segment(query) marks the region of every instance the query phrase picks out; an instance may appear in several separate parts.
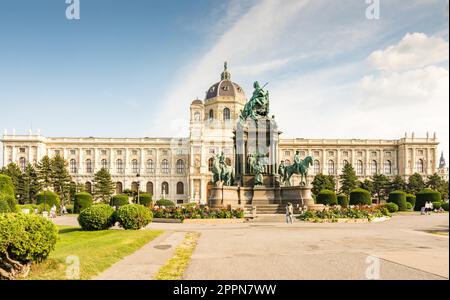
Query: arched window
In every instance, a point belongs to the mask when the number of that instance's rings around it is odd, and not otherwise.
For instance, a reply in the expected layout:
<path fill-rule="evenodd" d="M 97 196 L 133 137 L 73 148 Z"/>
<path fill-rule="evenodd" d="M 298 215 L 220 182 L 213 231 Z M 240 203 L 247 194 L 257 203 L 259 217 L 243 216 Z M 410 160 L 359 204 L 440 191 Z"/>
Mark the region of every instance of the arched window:
<path fill-rule="evenodd" d="M 88 193 L 92 194 L 92 183 L 90 182 L 86 182 L 85 185 L 85 191 Z"/>
<path fill-rule="evenodd" d="M 328 172 L 330 175 L 335 174 L 335 165 L 333 160 L 329 160 L 328 163 Z"/>
<path fill-rule="evenodd" d="M 19 166 L 21 171 L 24 172 L 26 167 L 26 159 L 23 157 L 22 156 L 19 160 Z"/>
<path fill-rule="evenodd" d="M 131 190 L 134 192 L 138 192 L 139 187 L 139 183 L 137 182 L 132 182 L 131 186 Z"/>
<path fill-rule="evenodd" d="M 392 165 L 391 161 L 387 160 L 386 162 L 385 160 L 384 167 L 384 174 L 390 175 L 391 173 L 392 175 Z"/>
<path fill-rule="evenodd" d="M 122 173 L 124 172 L 123 161 L 120 159 L 119 158 L 116 162 L 116 167 L 117 173 Z"/>
<path fill-rule="evenodd" d="M 183 182 L 178 182 L 177 185 L 177 195 L 183 195 L 184 193 L 184 186 Z"/>
<path fill-rule="evenodd" d="M 116 182 L 116 187 L 115 191 L 116 189 L 116 194 L 122 194 L 123 192 L 123 184 L 120 182 Z"/>
<path fill-rule="evenodd" d="M 154 191 L 153 190 L 153 183 L 151 182 L 147 182 L 146 187 L 146 192 L 151 195 L 153 195 Z"/>
<path fill-rule="evenodd" d="M 223 120 L 225 121 L 229 121 L 231 119 L 231 115 L 230 110 L 229 108 L 224 108 L 223 113 Z"/>
<path fill-rule="evenodd" d="M 153 160 L 149 159 L 151 160 L 148 160 L 146 166 L 148 174 L 149 173 L 154 173 L 155 169 L 154 171 L 154 164 Z"/>
<path fill-rule="evenodd" d="M 313 170 L 314 174 L 319 174 L 320 172 L 320 162 L 317 160 L 314 161 Z"/>
<path fill-rule="evenodd" d="M 424 161 L 421 159 L 419 159 L 416 164 L 416 168 L 417 172 L 421 174 L 424 173 Z"/>
<path fill-rule="evenodd" d="M 373 175 L 377 174 L 378 170 L 378 166 L 377 161 L 373 160 L 370 165 L 370 169 L 371 175 Z"/>
<path fill-rule="evenodd" d="M 132 172 L 135 173 L 139 173 L 139 171 L 138 160 L 134 159 L 132 161 Z"/>
<path fill-rule="evenodd" d="M 194 121 L 199 122 L 201 118 L 201 116 L 200 112 L 195 112 L 194 115 Z"/>
<path fill-rule="evenodd" d="M 357 166 L 356 171 L 357 175 L 363 175 L 363 162 L 360 160 L 357 161 Z"/>
<path fill-rule="evenodd" d="M 167 174 L 169 173 L 169 164 L 168 160 L 164 159 L 161 163 L 161 169 L 162 173 Z"/>
<path fill-rule="evenodd" d="M 69 164 L 70 166 L 70 172 L 73 173 L 77 173 L 77 172 L 76 160 L 75 159 L 71 159 Z"/>
<path fill-rule="evenodd" d="M 211 157 L 208 161 L 208 171 L 210 172 L 212 171 L 214 159 L 212 158 Z"/>
<path fill-rule="evenodd" d="M 86 172 L 88 173 L 92 173 L 93 171 L 92 164 L 92 160 L 88 159 L 86 161 Z"/>
<path fill-rule="evenodd" d="M 185 165 L 184 161 L 180 159 L 180 160 L 177 161 L 176 166 L 177 170 L 177 174 L 184 174 L 185 172 Z"/>
<path fill-rule="evenodd" d="M 101 168 L 106 169 L 108 169 L 108 161 L 106 159 L 102 159 L 101 162 Z"/>
<path fill-rule="evenodd" d="M 214 118 L 214 111 L 211 109 L 209 112 L 209 120 L 213 120 Z"/>
<path fill-rule="evenodd" d="M 161 193 L 163 196 L 167 196 L 169 193 L 169 184 L 167 182 L 163 182 L 161 186 Z"/>

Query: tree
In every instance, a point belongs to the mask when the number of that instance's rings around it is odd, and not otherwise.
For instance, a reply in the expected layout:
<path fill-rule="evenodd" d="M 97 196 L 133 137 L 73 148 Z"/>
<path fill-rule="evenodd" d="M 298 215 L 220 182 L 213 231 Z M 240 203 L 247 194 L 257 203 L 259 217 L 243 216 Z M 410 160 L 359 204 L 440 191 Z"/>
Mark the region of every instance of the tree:
<path fill-rule="evenodd" d="M 20 199 L 21 195 L 20 196 L 21 191 L 20 186 L 21 176 L 22 178 L 22 172 L 18 166 L 14 163 L 10 163 L 5 167 L 3 167 L 1 172 L 2 174 L 10 177 L 14 187 L 14 191 L 16 199 Z"/>
<path fill-rule="evenodd" d="M 362 189 L 366 190 L 370 192 L 370 194 L 373 194 L 374 186 L 373 187 L 373 182 L 371 180 L 367 179 L 366 178 L 363 182 L 359 182 L 359 187 Z"/>
<path fill-rule="evenodd" d="M 392 181 L 390 185 L 390 191 L 407 191 L 407 185 L 406 181 L 401 177 L 402 176 L 396 175 Z"/>
<path fill-rule="evenodd" d="M 377 197 L 379 203 L 387 198 L 388 194 L 389 184 L 390 184 L 389 180 L 385 175 L 381 174 L 376 174 L 371 177 L 373 184 L 373 195 Z"/>
<path fill-rule="evenodd" d="M 409 177 L 407 188 L 408 189 L 408 193 L 416 194 L 417 193 L 424 189 L 425 187 L 426 186 L 422 176 L 420 174 L 416 173 L 415 173 Z"/>
<path fill-rule="evenodd" d="M 56 155 L 51 161 L 51 165 L 52 173 L 51 171 L 53 189 L 58 194 L 63 206 L 69 199 L 70 184 L 72 179 L 68 171 L 68 164 L 61 155 Z"/>
<path fill-rule="evenodd" d="M 52 171 L 53 173 L 52 166 L 52 162 L 50 158 L 46 155 L 38 162 L 38 163 L 36 167 L 37 175 L 38 175 L 38 179 L 42 188 L 47 189 L 52 185 Z"/>
<path fill-rule="evenodd" d="M 32 164 L 28 163 L 21 177 L 20 184 L 20 195 L 19 202 L 23 204 L 26 203 L 35 203 L 36 195 L 40 192 L 41 188 L 38 178 L 37 172 L 35 168 Z"/>
<path fill-rule="evenodd" d="M 317 196 L 322 190 L 330 190 L 335 191 L 336 187 L 336 183 L 333 175 L 329 175 L 317 174 L 312 182 L 312 193 Z"/>
<path fill-rule="evenodd" d="M 427 177 L 427 179 L 426 186 L 434 190 L 438 190 L 441 185 L 445 181 L 436 173 L 432 175 Z"/>
<path fill-rule="evenodd" d="M 114 192 L 115 187 L 114 183 L 111 178 L 111 176 L 108 170 L 104 168 L 103 168 L 96 173 L 95 173 L 93 181 L 93 195 L 96 200 L 101 200 L 103 203 L 108 204 Z"/>
<path fill-rule="evenodd" d="M 347 163 L 346 163 L 342 171 L 342 174 L 338 177 L 340 177 L 341 186 L 340 188 L 340 192 L 346 195 L 349 195 L 351 191 L 355 189 L 357 186 L 357 177 L 354 169 L 351 164 Z"/>

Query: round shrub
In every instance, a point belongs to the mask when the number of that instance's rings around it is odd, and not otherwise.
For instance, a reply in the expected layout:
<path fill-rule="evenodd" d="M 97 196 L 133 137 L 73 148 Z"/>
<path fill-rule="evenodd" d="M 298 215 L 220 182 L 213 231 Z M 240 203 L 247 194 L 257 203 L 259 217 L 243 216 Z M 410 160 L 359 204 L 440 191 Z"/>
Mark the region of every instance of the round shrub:
<path fill-rule="evenodd" d="M 341 195 L 337 195 L 337 197 L 338 205 L 339 205 L 343 208 L 347 208 L 349 204 L 349 199 L 346 195 L 340 194 Z"/>
<path fill-rule="evenodd" d="M 108 229 L 114 225 L 114 215 L 115 211 L 111 206 L 103 204 L 95 205 L 82 210 L 78 217 L 78 221 L 83 230 L 91 231 L 104 230 Z"/>
<path fill-rule="evenodd" d="M 416 202 L 416 196 L 412 194 L 406 194 L 406 201 L 412 205 L 412 207 L 414 207 Z"/>
<path fill-rule="evenodd" d="M 370 192 L 364 189 L 359 188 L 352 190 L 350 193 L 350 197 L 349 204 L 352 205 L 371 205 L 372 203 L 371 196 Z"/>
<path fill-rule="evenodd" d="M 443 202 L 441 205 L 442 209 L 446 210 L 444 211 L 449 211 L 449 203 L 447 202 Z"/>
<path fill-rule="evenodd" d="M 433 202 L 432 205 L 433 205 L 433 209 L 437 209 L 438 210 L 442 207 L 442 203 L 440 202 Z"/>
<path fill-rule="evenodd" d="M 439 192 L 429 189 L 425 189 L 416 194 L 416 201 L 414 209 L 416 211 L 420 211 L 422 207 L 424 207 L 426 202 L 442 202 L 441 195 Z"/>
<path fill-rule="evenodd" d="M 46 210 L 49 211 L 54 204 L 59 210 L 60 204 L 60 200 L 57 194 L 51 191 L 43 191 L 45 192 L 41 192 L 36 195 L 36 200 L 38 205 L 40 204 L 44 204 L 45 201 Z"/>
<path fill-rule="evenodd" d="M 389 194 L 388 203 L 393 203 L 397 204 L 399 211 L 406 211 L 407 209 L 406 193 L 402 191 L 394 191 Z"/>
<path fill-rule="evenodd" d="M 157 201 L 156 200 L 156 205 L 158 206 L 171 207 L 175 206 L 174 202 L 170 200 L 165 199 L 161 199 Z"/>
<path fill-rule="evenodd" d="M 330 190 L 321 190 L 317 196 L 316 201 L 317 204 L 321 204 L 325 205 L 334 206 L 338 204 L 338 202 L 337 197 L 335 192 Z"/>
<path fill-rule="evenodd" d="M 137 204 L 129 204 L 119 208 L 116 214 L 117 221 L 119 222 L 120 226 L 127 230 L 137 230 L 142 228 L 149 224 L 152 220 L 153 216 L 151 211 L 147 208 L 141 205 Z"/>
<path fill-rule="evenodd" d="M 128 195 L 122 194 L 118 194 L 120 195 L 115 195 L 111 198 L 110 205 L 114 207 L 120 207 L 129 204 L 129 199 Z"/>
<path fill-rule="evenodd" d="M 397 204 L 390 202 L 392 203 L 385 203 L 382 207 L 388 208 L 386 209 L 391 213 L 395 213 L 399 211 L 399 208 Z"/>
<path fill-rule="evenodd" d="M 152 203 L 152 195 L 148 194 L 140 194 L 139 197 L 139 203 L 136 204 L 140 204 L 146 207 L 150 207 Z M 137 197 L 136 200 L 137 202 Z"/>
<path fill-rule="evenodd" d="M 0 198 L 0 213 L 10 213 L 11 211 L 11 209 L 6 199 L 2 198 Z"/>
<path fill-rule="evenodd" d="M 86 192 L 81 192 L 76 194 L 75 195 L 74 205 L 73 207 L 74 213 L 79 213 L 83 210 L 87 208 L 92 206 L 93 202 L 93 198 L 92 195 Z"/>
<path fill-rule="evenodd" d="M 14 279 L 18 277 L 22 277 L 28 273 L 32 261 L 40 262 L 44 260 L 54 248 L 58 237 L 58 231 L 56 226 L 50 221 L 40 216 L 29 214 L 14 213 L 12 214 L 0 214 L 0 261 L 10 261 L 10 268 L 4 272 L 0 273 L 0 279 Z M 13 263 L 8 259 L 8 255 L 11 260 L 15 260 L 21 264 Z"/>
<path fill-rule="evenodd" d="M 14 186 L 10 177 L 2 174 L 0 174 L 0 196 L 5 195 L 10 195 L 14 197 Z"/>
<path fill-rule="evenodd" d="M 411 203 L 407 202 L 406 204 L 407 210 L 412 210 L 413 209 L 413 205 Z"/>

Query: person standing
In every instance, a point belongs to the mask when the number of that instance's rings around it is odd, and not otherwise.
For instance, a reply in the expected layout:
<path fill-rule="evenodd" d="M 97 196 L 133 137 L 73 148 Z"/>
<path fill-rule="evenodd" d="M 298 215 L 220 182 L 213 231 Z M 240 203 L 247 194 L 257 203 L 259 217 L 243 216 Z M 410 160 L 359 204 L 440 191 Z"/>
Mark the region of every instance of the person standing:
<path fill-rule="evenodd" d="M 289 224 L 293 224 L 293 207 L 292 203 L 289 202 L 286 207 L 286 222 Z"/>

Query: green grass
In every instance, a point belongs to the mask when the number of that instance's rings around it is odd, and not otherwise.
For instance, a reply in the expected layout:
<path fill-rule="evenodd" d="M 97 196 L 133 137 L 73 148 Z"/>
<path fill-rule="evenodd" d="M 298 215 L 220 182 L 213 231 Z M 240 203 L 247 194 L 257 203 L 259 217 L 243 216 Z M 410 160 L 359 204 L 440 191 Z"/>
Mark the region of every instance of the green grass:
<path fill-rule="evenodd" d="M 65 273 L 67 268 L 66 259 L 69 256 L 78 256 L 80 264 L 80 279 L 89 279 L 105 270 L 118 261 L 126 256 L 131 254 L 162 233 L 162 231 L 150 230 L 139 230 L 135 231 L 117 230 L 96 231 L 92 232 L 83 231 L 78 227 L 59 226 L 59 238 L 55 249 L 45 261 L 41 263 L 33 265 L 28 279 L 49 280 L 66 279 Z"/>
<path fill-rule="evenodd" d="M 167 262 L 158 272 L 154 277 L 154 279 L 159 280 L 179 280 L 183 279 L 184 273 L 190 261 L 192 255 L 196 247 L 200 234 L 196 232 L 190 232 L 186 234 L 186 235 L 182 243 L 176 248 L 174 257 L 167 261 Z"/>

